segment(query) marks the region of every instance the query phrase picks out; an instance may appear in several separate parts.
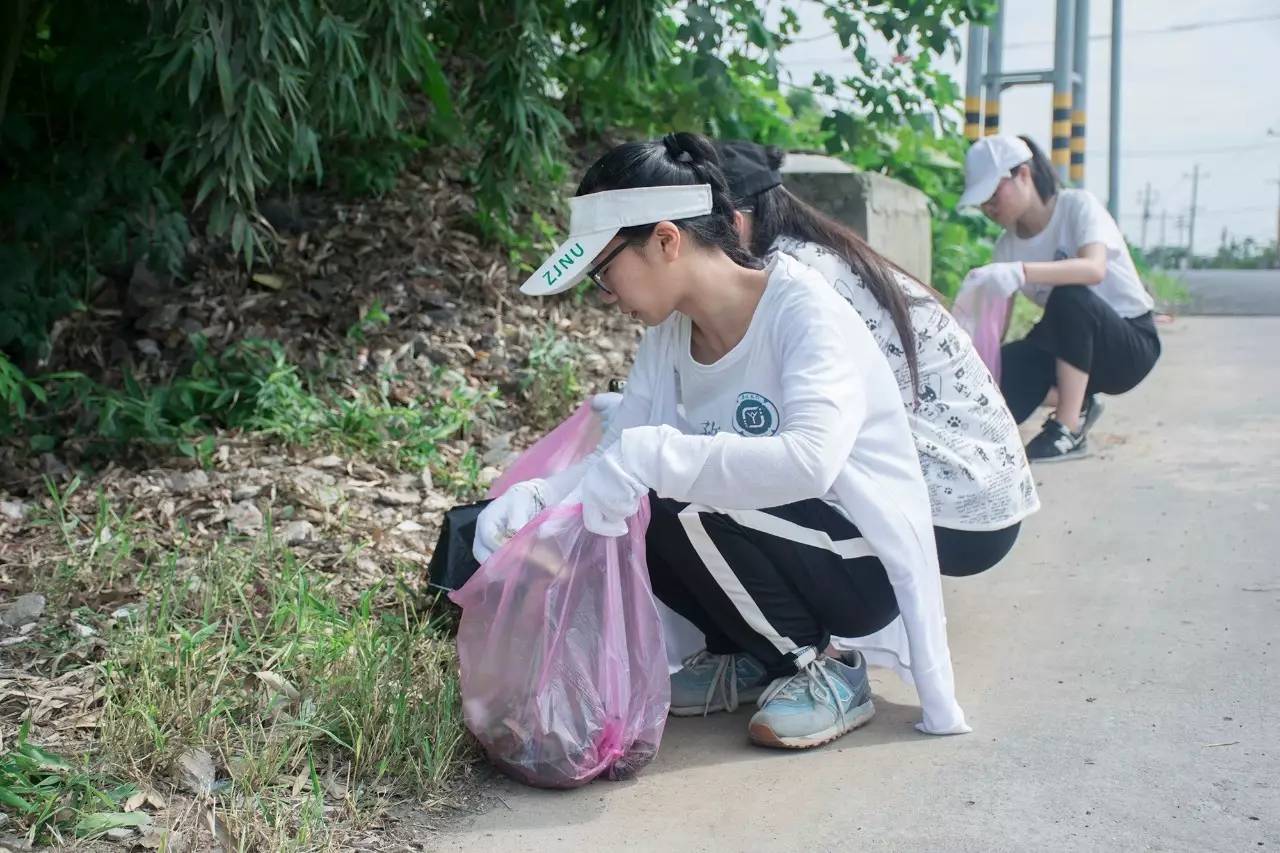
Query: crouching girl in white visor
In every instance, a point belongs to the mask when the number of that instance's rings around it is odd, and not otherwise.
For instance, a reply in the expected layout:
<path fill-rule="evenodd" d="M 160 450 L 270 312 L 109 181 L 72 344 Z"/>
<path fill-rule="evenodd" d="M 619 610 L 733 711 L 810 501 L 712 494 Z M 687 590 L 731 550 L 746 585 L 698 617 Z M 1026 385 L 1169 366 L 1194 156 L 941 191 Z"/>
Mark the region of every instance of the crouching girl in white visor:
<path fill-rule="evenodd" d="M 709 141 L 684 133 L 616 147 L 588 170 L 573 201 L 570 236 L 521 289 L 530 295 L 561 293 L 589 275 L 605 301 L 649 326 L 601 447 L 583 463 L 553 478 L 520 484 L 485 509 L 477 524 L 476 557 L 482 560 L 548 504 L 582 501 L 585 526 L 602 535 L 620 535 L 646 493 L 653 511 L 645 542 L 652 587 L 661 601 L 699 629 L 706 642 L 672 677 L 672 714 L 706 714 L 755 699 L 760 707 L 748 724 L 753 743 L 801 749 L 827 743 L 868 721 L 874 712 L 862 649 L 908 666 L 924 710 L 920 730 L 939 735 L 969 731 L 954 691 L 929 501 L 894 375 L 859 317 L 817 272 L 782 254 L 763 264 L 741 247 L 725 180 Z M 838 641 L 843 652 L 827 654 L 833 636 L 858 639 Z"/>

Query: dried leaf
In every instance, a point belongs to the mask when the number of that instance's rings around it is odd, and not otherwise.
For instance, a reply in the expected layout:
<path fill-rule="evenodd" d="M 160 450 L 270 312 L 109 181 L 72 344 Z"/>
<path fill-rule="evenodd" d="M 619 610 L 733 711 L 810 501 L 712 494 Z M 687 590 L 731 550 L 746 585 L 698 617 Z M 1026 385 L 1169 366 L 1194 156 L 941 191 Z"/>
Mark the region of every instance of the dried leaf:
<path fill-rule="evenodd" d="M 256 677 L 264 683 L 272 692 L 284 695 L 291 701 L 296 701 L 299 697 L 299 691 L 287 680 L 275 672 L 269 671 L 255 672 Z"/>
<path fill-rule="evenodd" d="M 278 291 L 286 287 L 286 281 L 277 275 L 266 273 L 256 273 L 251 277 L 254 282 L 270 289 Z"/>

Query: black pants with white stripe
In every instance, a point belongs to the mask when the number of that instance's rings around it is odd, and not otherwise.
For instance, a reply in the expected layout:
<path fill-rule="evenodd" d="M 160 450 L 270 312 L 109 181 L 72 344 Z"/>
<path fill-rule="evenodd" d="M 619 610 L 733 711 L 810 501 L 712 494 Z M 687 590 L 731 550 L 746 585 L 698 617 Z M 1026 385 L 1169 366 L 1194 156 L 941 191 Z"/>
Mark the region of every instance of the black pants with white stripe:
<path fill-rule="evenodd" d="M 647 560 L 653 589 L 658 598 L 705 633 L 708 651 L 719 654 L 747 652 L 762 662 L 771 678 L 795 671 L 797 659 L 811 649 L 823 650 L 832 636 L 859 637 L 885 628 L 899 613 L 897 601 L 883 565 L 871 552 L 855 526 L 836 510 L 817 498 L 766 510 L 717 510 L 660 498 L 650 493 L 651 520 L 646 537 Z"/>

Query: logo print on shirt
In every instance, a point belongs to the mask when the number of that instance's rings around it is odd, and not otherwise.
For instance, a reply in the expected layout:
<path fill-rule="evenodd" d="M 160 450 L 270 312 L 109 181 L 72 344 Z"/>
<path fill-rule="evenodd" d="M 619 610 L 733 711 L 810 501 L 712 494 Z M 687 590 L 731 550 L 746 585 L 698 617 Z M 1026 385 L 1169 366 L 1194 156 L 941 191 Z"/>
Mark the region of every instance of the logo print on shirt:
<path fill-rule="evenodd" d="M 770 400 L 763 396 L 752 392 L 745 392 L 739 395 L 734 420 L 734 428 L 740 435 L 753 437 L 776 435 L 779 427 L 779 420 L 777 408 Z"/>

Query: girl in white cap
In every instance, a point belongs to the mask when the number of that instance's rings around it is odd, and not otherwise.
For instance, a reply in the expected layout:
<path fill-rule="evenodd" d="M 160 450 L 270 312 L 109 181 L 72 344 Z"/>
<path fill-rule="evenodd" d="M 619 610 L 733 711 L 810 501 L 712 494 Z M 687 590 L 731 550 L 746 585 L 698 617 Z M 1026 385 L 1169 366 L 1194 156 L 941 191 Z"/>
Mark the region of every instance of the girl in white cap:
<path fill-rule="evenodd" d="M 1103 410 L 1095 395 L 1127 393 L 1147 376 L 1160 355 L 1161 347 L 1153 317 L 1153 301 L 1140 280 L 1119 227 L 1100 202 L 1084 189 L 1063 189 L 1047 157 L 1027 137 L 993 136 L 976 141 L 965 158 L 966 187 L 958 206 L 979 206 L 983 213 L 1006 229 L 995 245 L 994 263 L 972 270 L 964 286 L 994 287 L 1009 298 L 1020 290 L 1044 309 L 1044 316 L 1025 338 L 1003 346 L 1001 387 L 1012 414 L 1021 424 L 1044 402 L 1057 408 L 1026 448 L 1029 460 L 1045 462 L 1078 458 L 1086 453 L 1086 434 Z"/>
<path fill-rule="evenodd" d="M 974 575 L 998 564 L 1013 548 L 1023 519 L 1039 508 L 1038 497 L 1016 425 L 990 373 L 967 336 L 931 291 L 874 251 L 855 232 L 794 196 L 783 184 L 783 151 L 749 142 L 723 142 L 717 146 L 727 180 L 739 206 L 740 229 L 749 248 L 762 257 L 779 250 L 816 269 L 858 313 L 893 370 L 929 492 L 941 572 L 950 576 Z"/>
<path fill-rule="evenodd" d="M 801 749 L 827 743 L 866 722 L 874 712 L 866 674 L 868 656 L 908 668 L 923 705 L 922 732 L 950 734 L 969 731 L 956 700 L 928 498 L 895 380 L 869 332 L 821 275 L 783 254 L 762 263 L 742 248 L 734 223 L 734 210 L 714 149 L 704 137 L 683 133 L 614 148 L 588 170 L 571 205 L 570 236 L 521 289 L 534 295 L 561 292 L 589 276 L 605 300 L 649 326 L 601 446 L 585 463 L 551 479 L 520 484 L 485 509 L 477 523 L 475 554 L 481 560 L 550 503 L 581 502 L 585 527 L 602 535 L 619 535 L 646 494 L 653 514 L 645 541 L 651 582 L 659 600 L 697 627 L 699 642 L 672 677 L 672 714 L 705 714 L 758 700 L 748 731 L 753 743 Z M 865 647 L 829 650 L 831 636 L 865 637 L 893 624 L 902 628 Z"/>

